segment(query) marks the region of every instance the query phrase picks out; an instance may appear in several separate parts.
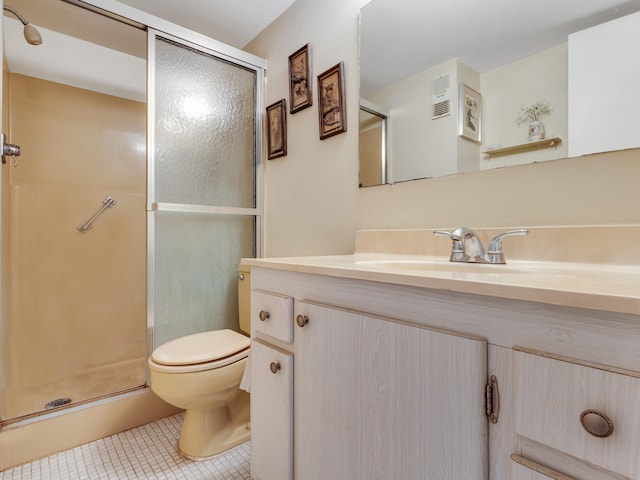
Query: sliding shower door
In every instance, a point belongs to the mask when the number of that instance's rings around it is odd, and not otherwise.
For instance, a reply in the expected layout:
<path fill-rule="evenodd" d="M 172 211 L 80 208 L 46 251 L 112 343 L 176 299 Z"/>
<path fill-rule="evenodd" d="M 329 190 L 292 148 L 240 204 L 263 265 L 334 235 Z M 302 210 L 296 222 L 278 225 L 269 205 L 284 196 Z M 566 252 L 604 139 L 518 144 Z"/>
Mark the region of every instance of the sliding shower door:
<path fill-rule="evenodd" d="M 260 207 L 258 198 L 260 145 L 260 90 L 258 86 L 262 80 L 263 71 L 207 49 L 149 31 L 149 184 L 148 188 L 149 262 L 149 326 L 156 346 L 181 336 L 204 331 L 227 328 L 238 330 L 237 284 L 237 267 L 241 258 L 259 254 Z"/>

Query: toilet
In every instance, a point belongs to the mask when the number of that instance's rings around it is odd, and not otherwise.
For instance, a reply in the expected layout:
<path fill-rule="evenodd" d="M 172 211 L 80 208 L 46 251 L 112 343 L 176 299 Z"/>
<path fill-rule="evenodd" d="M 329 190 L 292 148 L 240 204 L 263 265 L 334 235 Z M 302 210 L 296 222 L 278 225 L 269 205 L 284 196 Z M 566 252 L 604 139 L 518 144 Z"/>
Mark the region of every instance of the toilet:
<path fill-rule="evenodd" d="M 194 334 L 173 340 L 160 346 L 154 350 L 148 361 L 152 391 L 166 402 L 186 410 L 178 445 L 180 454 L 191 460 L 203 460 L 249 440 L 249 394 L 239 388 L 248 360 L 250 342 L 249 337 L 231 330 L 225 329 Z M 249 334 L 249 300 L 250 294 L 249 269 L 241 265 L 238 269 L 238 291 L 240 330 Z"/>

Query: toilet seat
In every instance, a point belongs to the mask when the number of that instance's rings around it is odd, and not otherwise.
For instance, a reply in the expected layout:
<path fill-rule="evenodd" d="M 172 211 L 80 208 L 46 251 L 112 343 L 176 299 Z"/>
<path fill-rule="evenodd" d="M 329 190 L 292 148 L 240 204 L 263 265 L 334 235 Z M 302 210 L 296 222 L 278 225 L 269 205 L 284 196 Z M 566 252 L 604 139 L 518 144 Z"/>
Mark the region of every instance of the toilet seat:
<path fill-rule="evenodd" d="M 248 357 L 250 340 L 245 336 L 229 329 L 194 334 L 176 339 L 160 346 L 153 351 L 148 363 L 150 367 L 157 371 L 175 373 L 195 372 L 205 370 L 220 368 L 231 364 Z"/>

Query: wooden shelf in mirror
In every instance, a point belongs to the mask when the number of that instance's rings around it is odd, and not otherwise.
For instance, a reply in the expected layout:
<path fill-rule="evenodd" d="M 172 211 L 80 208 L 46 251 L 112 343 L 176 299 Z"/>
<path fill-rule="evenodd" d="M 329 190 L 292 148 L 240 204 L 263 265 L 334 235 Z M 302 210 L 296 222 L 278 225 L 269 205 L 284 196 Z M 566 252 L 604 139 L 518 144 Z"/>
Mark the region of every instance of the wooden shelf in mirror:
<path fill-rule="evenodd" d="M 520 153 L 533 150 L 558 146 L 563 141 L 558 137 L 551 137 L 543 140 L 528 142 L 528 143 L 499 148 L 490 150 L 482 151 L 487 157 L 498 156 Z"/>

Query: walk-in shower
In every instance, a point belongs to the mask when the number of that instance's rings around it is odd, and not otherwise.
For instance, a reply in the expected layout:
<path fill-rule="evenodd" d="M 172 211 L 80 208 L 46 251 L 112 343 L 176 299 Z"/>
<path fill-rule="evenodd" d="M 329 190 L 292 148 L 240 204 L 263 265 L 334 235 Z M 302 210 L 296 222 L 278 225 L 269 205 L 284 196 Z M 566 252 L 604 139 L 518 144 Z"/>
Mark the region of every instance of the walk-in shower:
<path fill-rule="evenodd" d="M 7 15 L 3 19 L 7 71 L 3 72 L 3 129 L 10 143 L 20 147 L 20 156 L 2 166 L 2 300 L 0 417 L 5 423 L 145 386 L 145 361 L 147 349 L 146 307 L 145 217 L 146 157 L 146 32 L 59 1 L 21 0 L 20 13 L 10 9 L 20 22 Z M 81 36 L 75 32 L 95 25 L 96 32 L 123 29 L 132 40 L 132 47 L 124 52 L 105 36 Z M 46 41 L 36 48 L 26 44 L 19 33 L 27 20 L 37 23 Z M 125 94 L 117 84 L 122 74 L 127 78 L 138 77 L 137 93 Z M 97 216 L 101 206 L 110 207 L 114 202 L 102 203 L 108 197 L 117 198 L 117 206 Z"/>
<path fill-rule="evenodd" d="M 21 21 L 5 15 L 3 22 L 5 43 L 3 76 L 2 125 L 8 143 L 20 145 L 20 161 L 2 164 L 2 267 L 0 337 L 0 436 L 5 425 L 147 388 L 146 358 L 155 345 L 181 335 L 237 325 L 236 267 L 240 258 L 259 254 L 261 126 L 263 67 L 218 50 L 221 44 L 108 0 L 99 0 L 99 15 L 88 2 L 53 0 L 21 0 L 19 13 L 8 10 Z M 37 24 L 44 41 L 36 50 L 19 38 L 27 18 Z M 113 2 L 115 14 L 136 17 L 119 22 L 105 11 Z M 198 110 L 185 108 L 195 97 Z M 159 22 L 165 34 L 150 27 Z"/>

